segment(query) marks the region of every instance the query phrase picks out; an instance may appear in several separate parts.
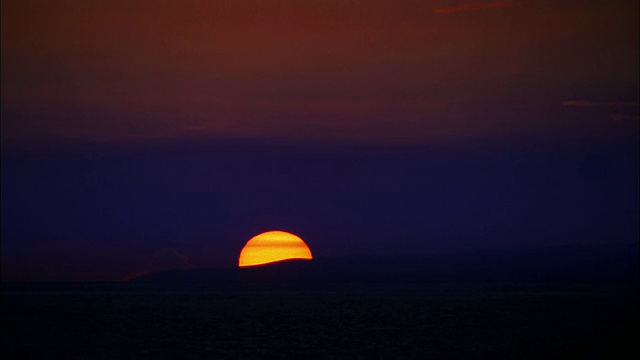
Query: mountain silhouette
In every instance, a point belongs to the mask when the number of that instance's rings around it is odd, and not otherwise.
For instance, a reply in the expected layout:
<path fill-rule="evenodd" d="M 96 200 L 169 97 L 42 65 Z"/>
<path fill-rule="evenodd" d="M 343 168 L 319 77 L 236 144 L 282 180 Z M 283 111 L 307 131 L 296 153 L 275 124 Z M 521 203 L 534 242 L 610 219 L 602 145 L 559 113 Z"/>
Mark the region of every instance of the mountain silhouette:
<path fill-rule="evenodd" d="M 454 253 L 401 256 L 359 256 L 355 255 L 336 258 L 318 258 L 311 260 L 284 261 L 263 266 L 243 268 L 205 268 L 165 271 L 142 276 L 129 281 L 152 283 L 206 283 L 231 286 L 253 284 L 376 284 L 408 284 L 458 282 L 504 282 L 585 283 L 636 284 L 639 278 L 639 243 L 602 245 L 577 245 L 527 249 L 481 250 Z"/>

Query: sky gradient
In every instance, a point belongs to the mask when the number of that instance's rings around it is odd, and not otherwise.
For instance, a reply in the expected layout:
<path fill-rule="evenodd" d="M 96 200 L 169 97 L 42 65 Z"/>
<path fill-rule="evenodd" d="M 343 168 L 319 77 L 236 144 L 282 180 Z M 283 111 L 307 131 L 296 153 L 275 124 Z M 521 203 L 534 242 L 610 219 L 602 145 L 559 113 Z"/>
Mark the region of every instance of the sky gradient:
<path fill-rule="evenodd" d="M 20 144 L 80 141 L 133 141 L 198 137 L 211 138 L 258 138 L 410 142 L 466 140 L 470 138 L 532 137 L 619 136 L 637 127 L 638 91 L 638 3 L 634 1 L 526 1 L 471 3 L 444 1 L 239 1 L 5 1 L 2 10 L 3 141 Z M 586 111 L 576 104 L 601 104 Z"/>
<path fill-rule="evenodd" d="M 2 280 L 120 280 L 137 273 L 170 267 L 215 267 L 235 264 L 240 250 L 249 238 L 263 231 L 279 229 L 301 236 L 319 257 L 353 254 L 403 254 L 472 249 L 605 242 L 638 241 L 638 189 L 639 5 L 637 1 L 329 1 L 8 1 L 2 1 Z"/>

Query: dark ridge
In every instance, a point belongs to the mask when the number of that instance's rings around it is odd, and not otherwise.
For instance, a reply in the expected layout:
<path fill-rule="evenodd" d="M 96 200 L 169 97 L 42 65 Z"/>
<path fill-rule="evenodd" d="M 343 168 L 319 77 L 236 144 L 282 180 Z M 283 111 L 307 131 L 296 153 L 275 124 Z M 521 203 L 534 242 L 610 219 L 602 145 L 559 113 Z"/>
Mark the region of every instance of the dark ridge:
<path fill-rule="evenodd" d="M 363 256 L 350 256 L 339 258 L 319 258 L 309 261 L 285 261 L 262 266 L 239 268 L 176 270 L 151 274 L 130 280 L 136 282 L 159 283 L 209 283 L 224 286 L 255 284 L 306 284 L 310 286 L 317 284 L 346 284 L 363 283 L 406 284 L 460 282 L 526 282 L 549 283 L 588 283 L 630 285 L 635 286 L 639 279 L 639 243 L 628 244 L 561 246 L 533 249 L 486 250 L 446 254 L 385 257 Z"/>

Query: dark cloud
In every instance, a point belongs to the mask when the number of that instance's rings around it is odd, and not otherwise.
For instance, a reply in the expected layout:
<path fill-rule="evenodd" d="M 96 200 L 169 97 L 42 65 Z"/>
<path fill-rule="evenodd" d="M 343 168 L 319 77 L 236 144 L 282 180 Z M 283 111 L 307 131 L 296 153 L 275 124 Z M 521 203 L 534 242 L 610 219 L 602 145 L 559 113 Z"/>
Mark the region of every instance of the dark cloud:
<path fill-rule="evenodd" d="M 561 106 L 586 107 L 638 107 L 638 101 L 603 101 L 585 100 L 579 99 L 577 100 L 566 100 L 561 102 Z"/>
<path fill-rule="evenodd" d="M 633 115 L 631 114 L 613 113 L 609 115 L 609 118 L 614 121 L 639 121 L 640 117 L 638 114 Z"/>

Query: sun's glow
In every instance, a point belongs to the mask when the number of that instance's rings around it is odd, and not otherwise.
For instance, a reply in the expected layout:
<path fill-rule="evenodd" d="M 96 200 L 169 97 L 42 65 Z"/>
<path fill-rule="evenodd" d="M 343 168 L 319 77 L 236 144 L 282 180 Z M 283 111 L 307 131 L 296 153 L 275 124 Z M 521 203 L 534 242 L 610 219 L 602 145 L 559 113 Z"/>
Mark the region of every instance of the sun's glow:
<path fill-rule="evenodd" d="M 260 234 L 250 239 L 241 251 L 239 259 L 239 267 L 246 267 L 267 264 L 284 260 L 299 259 L 312 259 L 311 251 L 304 241 L 299 237 L 290 233 L 282 231 L 269 231 Z"/>

